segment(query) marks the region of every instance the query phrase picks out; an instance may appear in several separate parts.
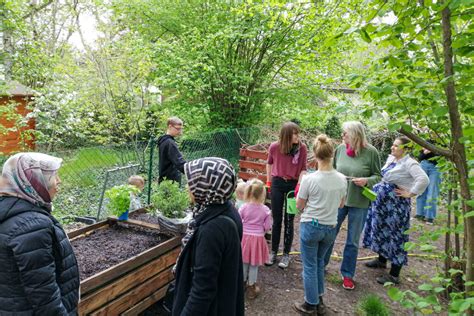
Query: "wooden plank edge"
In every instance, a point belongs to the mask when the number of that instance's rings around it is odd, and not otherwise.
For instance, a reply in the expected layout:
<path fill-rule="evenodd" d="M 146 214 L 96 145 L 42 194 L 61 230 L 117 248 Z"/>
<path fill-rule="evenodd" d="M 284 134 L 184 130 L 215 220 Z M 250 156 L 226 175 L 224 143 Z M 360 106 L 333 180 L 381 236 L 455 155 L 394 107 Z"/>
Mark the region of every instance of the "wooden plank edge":
<path fill-rule="evenodd" d="M 261 172 L 266 172 L 266 168 L 267 164 L 266 163 L 251 161 L 243 160 L 239 160 L 239 165 L 240 169 L 244 168 L 247 169 L 252 169 L 257 170 Z"/>
<path fill-rule="evenodd" d="M 106 219 L 96 223 L 86 226 L 76 230 L 72 231 L 67 234 L 69 239 L 72 239 L 78 236 L 82 235 L 87 232 L 100 228 L 100 227 L 108 225 L 109 223 L 108 219 Z M 129 213 L 131 214 L 136 213 L 138 214 L 147 212 L 147 208 L 140 208 Z"/>
<path fill-rule="evenodd" d="M 110 302 L 110 303 L 91 313 L 91 315 L 117 315 L 129 309 L 130 306 L 134 306 L 138 303 L 144 298 L 148 297 L 152 293 L 156 291 L 156 288 L 160 288 L 165 286 L 169 284 L 174 278 L 171 267 L 156 275 L 145 282 Z"/>
<path fill-rule="evenodd" d="M 132 316 L 137 315 L 145 310 L 160 300 L 165 297 L 169 284 L 168 284 L 163 287 L 159 289 L 146 298 L 144 299 L 139 303 L 122 313 L 119 315 L 128 316 Z"/>
<path fill-rule="evenodd" d="M 254 174 L 247 172 L 240 171 L 238 174 L 238 177 L 244 180 L 248 180 L 250 179 L 257 178 L 259 179 L 265 183 L 267 179 L 267 176 L 263 174 Z"/>
<path fill-rule="evenodd" d="M 268 158 L 268 152 L 262 151 L 258 151 L 246 149 L 240 149 L 239 154 L 241 157 L 245 157 L 257 159 L 267 160 Z"/>
<path fill-rule="evenodd" d="M 87 314 L 105 305 L 109 302 L 113 300 L 150 279 L 151 278 L 174 265 L 180 251 L 179 247 L 151 261 L 126 275 L 103 287 L 82 297 L 79 303 L 79 314 Z"/>
<path fill-rule="evenodd" d="M 67 234 L 69 239 L 72 239 L 76 237 L 84 234 L 90 231 L 92 231 L 100 228 L 109 225 L 109 222 L 106 220 L 102 220 L 104 221 L 97 222 L 97 223 L 86 226 L 77 230 L 72 231 Z"/>

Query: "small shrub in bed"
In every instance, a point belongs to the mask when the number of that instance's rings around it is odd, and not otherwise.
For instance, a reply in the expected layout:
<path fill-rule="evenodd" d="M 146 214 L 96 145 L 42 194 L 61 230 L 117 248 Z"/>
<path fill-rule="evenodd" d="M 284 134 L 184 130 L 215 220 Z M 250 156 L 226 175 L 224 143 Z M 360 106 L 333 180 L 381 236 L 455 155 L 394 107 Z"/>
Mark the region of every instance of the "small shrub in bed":
<path fill-rule="evenodd" d="M 190 204 L 190 198 L 188 193 L 184 190 L 180 190 L 178 183 L 169 180 L 165 180 L 158 185 L 154 186 L 153 192 L 151 199 L 153 206 L 151 213 L 158 218 L 161 228 L 175 234 L 181 234 L 185 232 L 189 219 L 186 215 L 186 210 Z"/>

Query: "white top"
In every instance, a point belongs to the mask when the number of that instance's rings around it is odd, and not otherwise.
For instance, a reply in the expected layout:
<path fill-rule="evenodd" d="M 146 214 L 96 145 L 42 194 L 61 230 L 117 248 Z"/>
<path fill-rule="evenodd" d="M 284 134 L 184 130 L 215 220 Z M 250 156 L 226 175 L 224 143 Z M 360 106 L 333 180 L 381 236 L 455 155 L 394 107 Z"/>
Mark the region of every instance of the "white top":
<path fill-rule="evenodd" d="M 330 171 L 317 171 L 311 174 L 304 176 L 301 182 L 298 194 L 298 198 L 306 200 L 306 206 L 303 211 L 300 221 L 303 222 L 310 222 L 314 220 L 324 225 L 337 225 L 337 220 L 338 208 L 341 204 L 341 200 L 345 197 L 347 189 L 347 181 L 344 175 L 334 170 Z"/>
<path fill-rule="evenodd" d="M 141 202 L 140 197 L 132 193 L 130 193 L 130 202 L 129 211 L 131 211 L 142 208 L 142 206 Z"/>
<path fill-rule="evenodd" d="M 384 181 L 394 184 L 399 187 L 404 188 L 408 190 L 412 193 L 418 195 L 423 193 L 429 184 L 429 179 L 428 177 L 419 164 L 419 163 L 408 155 L 406 155 L 401 159 L 396 162 L 396 166 L 390 170 L 386 172 L 382 179 Z M 392 162 L 395 162 L 395 157 L 390 154 L 383 168 L 384 169 L 388 167 Z"/>

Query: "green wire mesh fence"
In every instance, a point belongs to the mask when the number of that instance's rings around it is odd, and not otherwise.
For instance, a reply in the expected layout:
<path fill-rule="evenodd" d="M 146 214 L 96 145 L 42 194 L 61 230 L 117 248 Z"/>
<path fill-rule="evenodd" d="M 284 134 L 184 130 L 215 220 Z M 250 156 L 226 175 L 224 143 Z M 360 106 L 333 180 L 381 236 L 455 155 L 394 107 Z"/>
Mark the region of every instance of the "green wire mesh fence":
<path fill-rule="evenodd" d="M 107 211 L 102 207 L 99 213 L 99 207 L 104 204 L 103 197 L 104 192 L 113 186 L 127 183 L 128 177 L 134 173 L 143 176 L 147 182 L 141 197 L 143 202 L 147 203 L 151 194 L 151 183 L 157 180 L 159 160 L 156 139 L 152 139 L 147 142 L 137 142 L 114 146 L 99 146 L 51 152 L 39 149 L 39 151 L 63 158 L 64 162 L 59 174 L 62 180 L 60 192 L 54 202 L 54 213 L 64 222 L 73 221 L 79 218 L 100 219 L 107 215 Z M 187 161 L 199 158 L 212 156 L 228 159 L 238 172 L 239 149 L 243 145 L 268 144 L 278 139 L 278 127 L 257 127 L 241 129 L 224 129 L 206 133 L 185 135 L 177 139 L 180 150 Z M 385 158 L 395 135 L 388 133 L 370 135 L 371 141 L 381 152 L 382 162 Z M 310 131 L 302 131 L 302 140 L 312 149 L 312 142 L 319 131 L 312 130 Z M 0 155 L 2 166 L 7 157 Z"/>

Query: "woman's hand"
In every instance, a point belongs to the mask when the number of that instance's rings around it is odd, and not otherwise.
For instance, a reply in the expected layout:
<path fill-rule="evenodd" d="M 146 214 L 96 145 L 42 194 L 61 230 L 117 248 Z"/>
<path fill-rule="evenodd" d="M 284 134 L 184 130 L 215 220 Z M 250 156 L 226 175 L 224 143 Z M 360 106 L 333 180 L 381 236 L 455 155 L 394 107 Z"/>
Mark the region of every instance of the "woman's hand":
<path fill-rule="evenodd" d="M 352 181 L 355 185 L 362 187 L 366 186 L 368 182 L 367 178 L 353 178 Z"/>
<path fill-rule="evenodd" d="M 396 188 L 394 191 L 397 196 L 406 198 L 410 198 L 416 195 L 412 193 L 405 189 Z"/>

